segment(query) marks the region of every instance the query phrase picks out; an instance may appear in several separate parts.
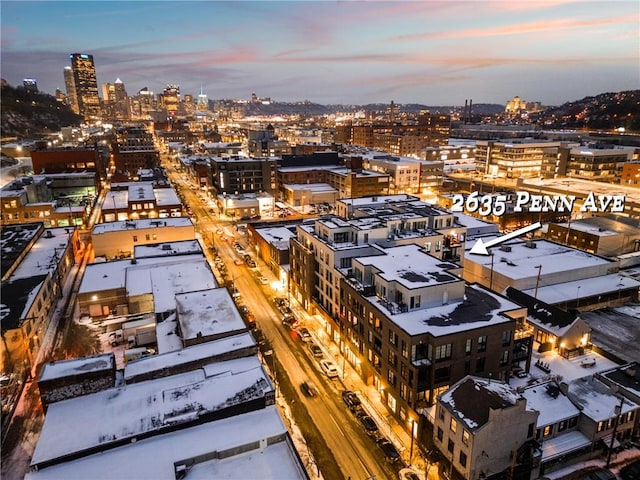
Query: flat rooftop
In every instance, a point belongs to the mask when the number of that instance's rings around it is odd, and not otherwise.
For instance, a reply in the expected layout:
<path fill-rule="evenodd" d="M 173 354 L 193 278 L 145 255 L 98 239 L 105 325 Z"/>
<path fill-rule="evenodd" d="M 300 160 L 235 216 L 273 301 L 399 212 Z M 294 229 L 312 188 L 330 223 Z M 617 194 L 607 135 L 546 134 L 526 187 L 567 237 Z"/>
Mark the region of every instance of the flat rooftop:
<path fill-rule="evenodd" d="M 205 478 L 266 478 L 263 473 L 272 471 L 276 474 L 272 478 L 302 479 L 306 478 L 298 469 L 299 464 L 294 452 L 288 452 L 276 447 L 282 443 L 276 440 L 287 437 L 287 430 L 274 405 L 266 408 L 152 437 L 106 451 L 29 473 L 26 478 L 30 480 L 50 479 L 87 478 L 97 479 L 132 478 L 176 479 L 175 464 L 183 460 L 211 454 L 214 459 L 217 451 L 223 453 L 243 446 L 257 443 L 261 440 L 269 440 L 266 448 L 254 450 L 238 455 L 219 455 L 224 458 L 202 463 L 196 472 L 213 467 L 221 468 L 212 472 L 225 472 L 234 464 L 244 467 L 228 477 L 214 475 Z M 42 451 L 46 446 L 41 447 L 41 443 L 56 443 L 55 439 L 41 437 L 35 451 Z M 32 460 L 32 465 L 44 457 L 40 454 Z M 61 426 L 62 431 L 69 432 L 69 427 Z M 59 439 L 63 441 L 72 434 Z"/>
<path fill-rule="evenodd" d="M 394 323 L 410 335 L 430 334 L 435 337 L 449 335 L 479 328 L 513 321 L 506 313 L 524 308 L 503 297 L 482 288 L 477 285 L 473 284 L 465 287 L 465 300 L 451 303 L 437 307 L 416 310 L 404 313 L 393 313 L 389 310 L 374 296 L 366 297 L 369 302 L 384 313 Z"/>
<path fill-rule="evenodd" d="M 0 229 L 0 248 L 2 277 L 11 268 L 30 242 L 34 240 L 43 227 L 42 223 L 37 222 L 28 224 L 16 225 L 3 225 Z"/>
<path fill-rule="evenodd" d="M 491 249 L 494 255 L 493 264 L 494 271 L 509 278 L 516 280 L 538 276 L 538 266 L 542 265 L 541 274 L 543 278 L 552 274 L 572 271 L 590 267 L 610 265 L 614 265 L 612 261 L 579 250 L 545 240 L 534 240 L 536 248 L 529 248 L 524 241 L 516 240 L 502 244 L 511 247 L 511 251 L 505 251 L 498 248 Z M 465 262 L 479 263 L 491 269 L 492 255 L 485 256 L 468 253 L 475 243 L 469 241 L 465 246 Z M 491 237 L 488 237 L 482 241 L 489 241 Z"/>
<path fill-rule="evenodd" d="M 537 423 L 538 427 L 557 423 L 563 420 L 579 416 L 580 410 L 566 396 L 561 393 L 558 386 L 552 382 L 532 386 L 522 390 L 521 394 L 527 401 L 527 410 L 539 411 L 539 415 Z"/>
<path fill-rule="evenodd" d="M 231 296 L 226 288 L 218 288 L 181 294 L 175 296 L 178 318 L 183 340 L 194 339 L 200 335 L 204 337 L 220 335 L 230 332 L 246 330 L 246 326 Z"/>
<path fill-rule="evenodd" d="M 330 185 L 325 183 L 310 183 L 308 184 L 285 184 L 282 186 L 286 189 L 295 190 L 308 190 L 314 193 L 337 193 L 338 191 Z"/>
<path fill-rule="evenodd" d="M 296 237 L 295 228 L 289 228 L 282 226 L 278 227 L 272 227 L 256 228 L 255 230 L 265 241 L 279 249 L 284 250 L 288 250 L 289 246 L 289 238 Z"/>
<path fill-rule="evenodd" d="M 184 240 L 180 241 L 163 242 L 154 244 L 142 245 L 134 245 L 134 258 L 139 259 L 144 258 L 164 256 L 170 256 L 180 254 L 203 254 L 202 249 L 198 240 Z"/>
<path fill-rule="evenodd" d="M 12 280 L 46 274 L 53 274 L 57 268 L 61 257 L 69 245 L 70 235 L 65 228 L 52 228 L 45 231 L 35 242 L 20 264 L 14 271 L 10 278 Z M 68 230 L 72 232 L 73 228 Z"/>
<path fill-rule="evenodd" d="M 542 301 L 549 304 L 557 304 L 584 298 L 613 293 L 620 291 L 625 291 L 632 288 L 636 289 L 640 289 L 640 282 L 629 277 L 623 276 L 619 274 L 606 275 L 546 286 L 540 286 L 537 290 L 537 298 Z M 527 289 L 522 292 L 531 296 L 535 296 L 535 289 Z"/>
<path fill-rule="evenodd" d="M 99 223 L 94 226 L 92 230 L 92 235 L 99 235 L 115 231 L 123 231 L 134 230 L 151 229 L 169 227 L 193 227 L 193 223 L 189 217 L 171 217 L 170 218 L 156 219 L 144 219 Z"/>
<path fill-rule="evenodd" d="M 96 393 L 51 404 L 48 409 L 38 443 L 32 458 L 34 464 L 99 447 L 103 450 L 108 450 L 111 443 L 153 432 L 160 434 L 167 429 L 229 407 L 273 394 L 273 386 L 256 356 L 222 362 L 189 372 L 104 390 Z M 181 448 L 177 451 L 184 459 L 185 453 Z M 254 430 L 261 427 L 254 425 L 247 430 Z M 158 478 L 146 474 L 145 478 Z"/>
<path fill-rule="evenodd" d="M 394 281 L 409 289 L 413 289 L 453 282 L 463 282 L 460 278 L 445 271 L 449 269 L 460 268 L 427 254 L 418 246 L 412 244 L 384 249 L 382 255 L 355 258 L 355 265 L 371 266 L 376 270 L 375 274 L 388 282 Z"/>
<path fill-rule="evenodd" d="M 53 362 L 45 364 L 40 375 L 39 381 L 45 381 L 81 375 L 91 372 L 110 371 L 115 370 L 115 359 L 112 352 L 107 354 L 103 354 Z"/>

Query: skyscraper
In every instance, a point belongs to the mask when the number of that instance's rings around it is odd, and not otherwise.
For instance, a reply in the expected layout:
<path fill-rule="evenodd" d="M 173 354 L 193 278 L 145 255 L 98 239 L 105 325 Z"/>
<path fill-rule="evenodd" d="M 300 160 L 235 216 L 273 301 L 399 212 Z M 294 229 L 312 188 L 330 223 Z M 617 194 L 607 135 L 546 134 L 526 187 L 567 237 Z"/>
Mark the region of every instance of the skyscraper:
<path fill-rule="evenodd" d="M 74 78 L 72 69 L 69 65 L 64 68 L 64 76 L 66 95 L 66 101 L 67 105 L 71 108 L 74 113 L 79 113 L 78 105 L 76 93 Z"/>
<path fill-rule="evenodd" d="M 79 113 L 89 120 L 93 120 L 102 119 L 101 108 L 93 56 L 86 54 L 75 53 L 70 55 L 75 90 Z"/>
<path fill-rule="evenodd" d="M 206 94 L 205 94 L 202 85 L 201 88 L 200 93 L 198 96 L 197 103 L 196 107 L 198 111 L 203 112 L 209 111 L 208 110 L 208 98 Z"/>

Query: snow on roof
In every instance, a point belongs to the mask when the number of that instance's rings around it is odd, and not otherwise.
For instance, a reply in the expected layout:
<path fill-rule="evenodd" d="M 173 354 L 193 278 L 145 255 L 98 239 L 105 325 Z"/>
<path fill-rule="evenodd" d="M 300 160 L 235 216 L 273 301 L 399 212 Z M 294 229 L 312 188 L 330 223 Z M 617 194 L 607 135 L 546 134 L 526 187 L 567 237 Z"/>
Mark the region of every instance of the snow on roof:
<path fill-rule="evenodd" d="M 171 217 L 170 218 L 156 219 L 144 219 L 121 221 L 101 223 L 95 225 L 92 230 L 91 234 L 93 236 L 115 231 L 128 230 L 137 230 L 168 227 L 193 227 L 193 223 L 189 217 Z"/>
<path fill-rule="evenodd" d="M 133 264 L 131 260 L 118 260 L 109 262 L 88 264 L 85 271 L 78 293 L 85 293 L 98 292 L 111 289 L 121 288 L 125 288 L 126 284 L 126 273 L 128 268 L 146 268 L 155 264 L 169 263 L 177 261 L 175 257 L 159 257 L 155 258 L 151 258 L 136 260 L 137 264 Z M 192 259 L 202 260 L 202 256 L 197 254 L 180 257 L 180 262 L 186 262 Z"/>
<path fill-rule="evenodd" d="M 533 190 L 548 189 L 565 193 L 569 189 L 572 194 L 585 199 L 591 192 L 595 195 L 624 195 L 626 203 L 636 203 L 640 202 L 640 190 L 636 187 L 619 184 L 614 184 L 575 178 L 566 179 L 556 178 L 558 179 L 522 178 L 523 185 Z"/>
<path fill-rule="evenodd" d="M 547 461 L 552 459 L 569 453 L 584 447 L 591 445 L 592 441 L 579 431 L 571 431 L 550 439 L 546 439 L 542 444 L 542 461 Z"/>
<path fill-rule="evenodd" d="M 128 199 L 130 202 L 141 201 L 151 201 L 155 200 L 153 186 L 151 183 L 143 182 L 136 182 L 128 184 Z"/>
<path fill-rule="evenodd" d="M 150 257 L 167 256 L 189 253 L 202 253 L 202 249 L 198 240 L 183 240 L 181 241 L 176 241 L 134 246 L 134 258 L 138 259 Z"/>
<path fill-rule="evenodd" d="M 495 223 L 482 220 L 472 216 L 461 213 L 456 213 L 455 218 L 456 222 L 463 226 L 467 228 L 468 236 L 475 230 L 479 230 L 481 234 L 492 233 L 499 233 L 499 225 Z"/>
<path fill-rule="evenodd" d="M 238 476 L 239 472 L 248 477 L 254 477 L 277 479 L 301 479 L 306 477 L 300 470 L 295 453 L 289 443 L 283 441 L 275 444 L 271 444 L 260 450 L 253 450 L 234 456 L 211 460 L 194 465 L 189 471 L 188 480 L 232 479 Z"/>
<path fill-rule="evenodd" d="M 640 282 L 629 277 L 626 277 L 619 274 L 612 274 L 595 277 L 557 284 L 548 286 L 539 287 L 537 293 L 537 298 L 542 301 L 549 304 L 557 304 L 578 298 L 585 298 L 619 291 L 633 288 L 637 290 L 640 289 Z M 535 289 L 529 289 L 522 292 L 532 296 L 535 294 Z"/>
<path fill-rule="evenodd" d="M 505 244 L 511 247 L 511 251 L 505 251 L 496 248 L 492 249 L 495 257 L 493 264 L 494 272 L 512 279 L 520 279 L 532 277 L 536 277 L 538 273 L 538 266 L 542 265 L 541 274 L 543 279 L 554 273 L 562 273 L 574 271 L 596 266 L 612 265 L 612 261 L 579 250 L 545 240 L 535 240 L 536 248 L 527 247 L 525 241 L 515 240 Z M 474 243 L 468 242 L 465 248 L 465 262 L 480 263 L 491 269 L 492 256 L 484 256 L 472 254 L 469 251 Z"/>
<path fill-rule="evenodd" d="M 256 228 L 255 231 L 268 243 L 273 245 L 280 250 L 288 250 L 289 246 L 289 238 L 296 237 L 296 233 L 289 228 L 280 226 L 282 227 L 274 227 Z"/>
<path fill-rule="evenodd" d="M 336 192 L 337 194 L 338 191 L 330 185 L 326 183 L 311 183 L 307 184 L 285 184 L 282 186 L 286 189 L 295 190 L 309 190 L 316 193 L 330 192 L 331 193 Z"/>
<path fill-rule="evenodd" d="M 39 381 L 45 381 L 85 374 L 89 372 L 110 371 L 115 369 L 115 359 L 113 353 L 108 353 L 92 356 L 72 359 L 53 362 L 45 364 L 40 375 Z"/>
<path fill-rule="evenodd" d="M 206 455 L 210 453 L 223 451 L 258 442 L 262 439 L 280 438 L 288 433 L 275 405 L 266 408 L 148 438 L 110 450 L 29 473 L 28 480 L 51 479 L 86 478 L 98 479 L 131 478 L 175 479 L 175 464 L 182 460 Z M 260 468 L 267 458 L 261 458 L 256 466 L 252 461 L 246 470 L 233 472 L 249 478 L 263 477 Z M 296 462 L 294 455 L 285 459 L 282 455 L 274 455 L 269 462 L 271 468 L 285 469 L 284 465 L 275 466 L 271 463 Z M 259 452 L 266 457 L 271 455 L 269 447 L 255 452 Z M 60 443 L 65 443 L 72 434 L 59 437 Z M 306 478 L 302 476 L 285 476 L 272 478 Z M 42 435 L 35 452 L 40 449 L 40 443 L 44 441 Z M 47 443 L 55 443 L 55 439 L 46 438 Z M 69 428 L 61 426 L 63 432 L 69 432 Z M 32 464 L 40 460 L 35 455 Z"/>
<path fill-rule="evenodd" d="M 388 282 L 394 281 L 409 289 L 419 288 L 453 282 L 462 282 L 460 278 L 445 272 L 450 268 L 455 268 L 455 266 L 442 261 L 425 253 L 418 245 L 411 244 L 384 249 L 385 255 L 380 255 L 365 257 L 360 257 L 353 259 L 358 263 L 364 266 L 371 266 L 377 270 L 376 274 Z"/>
<path fill-rule="evenodd" d="M 174 312 L 163 320 L 159 321 L 156 325 L 156 334 L 158 350 L 159 354 L 167 353 L 181 350 L 183 347 L 182 340 L 178 334 L 177 321 L 177 314 Z"/>
<path fill-rule="evenodd" d="M 109 443 L 135 437 L 142 434 L 153 432 L 161 433 L 162 430 L 234 405 L 261 398 L 273 393 L 273 388 L 257 357 L 253 356 L 218 363 L 217 375 L 208 377 L 203 369 L 109 389 L 85 396 L 58 402 L 49 406 L 38 444 L 32 458 L 32 465 L 99 446 L 106 447 Z"/>
<path fill-rule="evenodd" d="M 437 307 L 414 310 L 404 313 L 393 313 L 378 301 L 377 297 L 366 297 L 370 303 L 387 315 L 390 320 L 410 335 L 430 334 L 435 337 L 449 335 L 474 329 L 514 321 L 505 313 L 523 308 L 501 296 L 482 288 L 475 284 L 465 286 L 465 300 L 451 303 Z"/>
<path fill-rule="evenodd" d="M 569 387 L 568 394 L 581 408 L 582 413 L 596 422 L 607 420 L 616 416 L 615 407 L 619 405 L 620 400 L 609 387 L 593 376 L 587 376 L 569 382 Z M 621 413 L 623 414 L 636 409 L 640 408 L 640 406 L 625 398 Z"/>
<path fill-rule="evenodd" d="M 527 400 L 527 410 L 531 410 L 539 412 L 537 423 L 537 427 L 551 425 L 570 418 L 578 416 L 580 411 L 566 396 L 561 393 L 559 387 L 553 382 L 533 386 L 525 389 L 521 392 L 522 396 Z"/>
<path fill-rule="evenodd" d="M 125 367 L 124 375 L 125 381 L 150 372 L 159 371 L 172 366 L 188 363 L 203 359 L 209 359 L 227 353 L 256 346 L 256 342 L 250 333 L 246 332 L 241 334 L 187 347 L 178 351 L 146 357 L 134 362 L 128 362 Z"/>
<path fill-rule="evenodd" d="M 126 268 L 125 281 L 128 296 L 148 294 L 153 294 L 154 312 L 161 313 L 176 309 L 175 295 L 179 293 L 192 292 L 197 290 L 217 288 L 218 285 L 206 259 L 202 258 L 183 261 L 178 261 L 174 258 L 174 263 L 144 266 L 139 268 Z"/>
<path fill-rule="evenodd" d="M 46 229 L 44 234 L 39 237 L 30 249 L 19 265 L 9 278 L 12 280 L 26 278 L 38 275 L 51 274 L 57 269 L 60 258 L 68 246 L 70 237 L 65 228 L 53 228 Z"/>
<path fill-rule="evenodd" d="M 489 418 L 490 410 L 508 408 L 515 405 L 522 397 L 514 389 L 504 382 L 477 377 L 467 376 L 458 382 L 441 395 L 439 401 L 455 416 L 465 423 L 469 429 L 476 430 L 485 425 Z"/>
<path fill-rule="evenodd" d="M 621 233 L 601 228 L 595 227 L 591 224 L 583 223 L 579 221 L 575 221 L 571 223 L 559 223 L 556 225 L 567 228 L 571 230 L 583 232 L 602 237 L 615 235 L 619 235 Z"/>
<path fill-rule="evenodd" d="M 156 203 L 158 207 L 169 206 L 173 206 L 180 205 L 181 203 L 175 191 L 171 188 L 157 188 L 152 191 L 154 192 Z"/>
<path fill-rule="evenodd" d="M 175 295 L 179 323 L 183 340 L 198 338 L 199 333 L 204 337 L 237 331 L 246 330 L 245 324 L 235 304 L 226 288 L 219 288 L 195 292 Z"/>
<path fill-rule="evenodd" d="M 114 208 L 120 210 L 126 211 L 128 208 L 128 191 L 124 190 L 118 190 L 116 191 L 112 190 L 107 192 L 101 208 L 104 210 L 110 210 Z"/>

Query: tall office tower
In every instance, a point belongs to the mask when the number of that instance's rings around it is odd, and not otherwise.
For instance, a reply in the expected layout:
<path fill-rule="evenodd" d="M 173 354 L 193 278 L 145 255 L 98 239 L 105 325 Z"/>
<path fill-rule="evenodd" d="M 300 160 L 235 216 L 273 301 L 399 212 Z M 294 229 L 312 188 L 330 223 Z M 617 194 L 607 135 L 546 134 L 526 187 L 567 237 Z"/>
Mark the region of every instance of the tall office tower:
<path fill-rule="evenodd" d="M 203 92 L 203 87 L 201 86 L 200 94 L 198 96 L 197 100 L 196 109 L 199 111 L 204 112 L 208 111 L 208 99 L 207 95 Z"/>
<path fill-rule="evenodd" d="M 167 111 L 167 112 L 170 117 L 174 117 L 178 113 L 180 109 L 180 90 L 179 85 L 170 84 L 163 90 L 162 99 L 163 105 Z"/>
<path fill-rule="evenodd" d="M 67 105 L 71 108 L 74 113 L 78 114 L 79 112 L 74 79 L 72 68 L 68 66 L 64 68 L 64 76 L 66 95 L 66 101 Z"/>
<path fill-rule="evenodd" d="M 114 84 L 107 83 L 102 85 L 102 90 L 104 110 L 104 115 L 108 118 L 118 120 L 126 120 L 130 119 L 130 114 L 129 99 L 123 82 L 118 77 Z"/>
<path fill-rule="evenodd" d="M 78 105 L 79 113 L 89 120 L 97 120 L 102 118 L 101 108 L 93 56 L 86 54 L 75 53 L 70 55 L 72 69 L 75 89 Z"/>
<path fill-rule="evenodd" d="M 27 91 L 34 93 L 38 93 L 38 88 L 36 79 L 32 78 L 26 78 L 24 79 L 23 80 L 23 88 Z"/>

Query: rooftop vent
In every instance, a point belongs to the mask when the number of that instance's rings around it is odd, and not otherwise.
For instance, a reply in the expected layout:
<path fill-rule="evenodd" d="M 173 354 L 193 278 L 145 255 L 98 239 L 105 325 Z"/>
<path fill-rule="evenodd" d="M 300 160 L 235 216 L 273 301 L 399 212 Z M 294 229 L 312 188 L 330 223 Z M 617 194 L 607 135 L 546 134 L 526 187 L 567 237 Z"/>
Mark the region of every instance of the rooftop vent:
<path fill-rule="evenodd" d="M 163 244 L 162 246 L 162 250 L 168 251 L 166 250 L 172 250 L 172 248 L 170 244 Z"/>
<path fill-rule="evenodd" d="M 53 235 L 51 231 L 50 230 L 46 230 L 44 236 L 46 238 L 53 238 Z"/>
<path fill-rule="evenodd" d="M 537 244 L 534 241 L 530 240 L 524 243 L 527 248 L 535 249 L 537 248 Z"/>
<path fill-rule="evenodd" d="M 498 248 L 502 251 L 506 252 L 510 252 L 512 251 L 512 247 L 508 245 L 502 245 Z"/>

